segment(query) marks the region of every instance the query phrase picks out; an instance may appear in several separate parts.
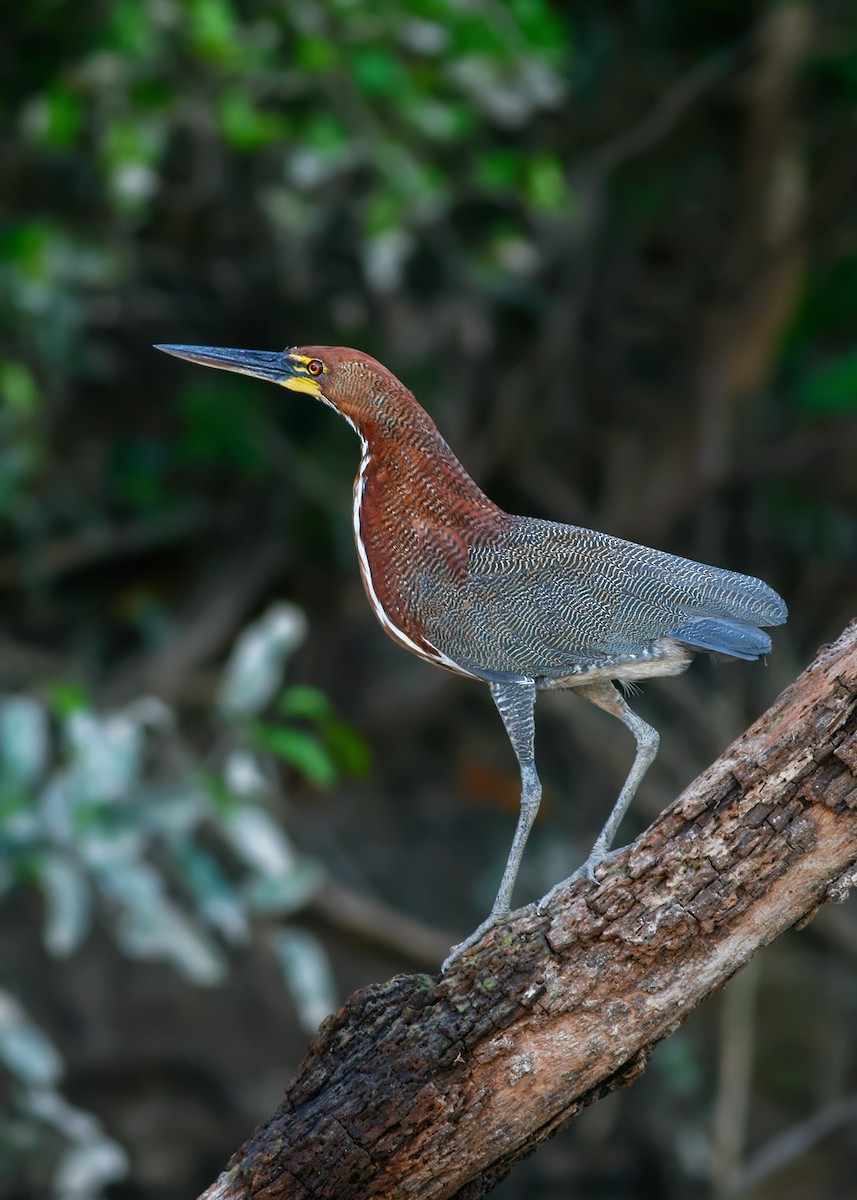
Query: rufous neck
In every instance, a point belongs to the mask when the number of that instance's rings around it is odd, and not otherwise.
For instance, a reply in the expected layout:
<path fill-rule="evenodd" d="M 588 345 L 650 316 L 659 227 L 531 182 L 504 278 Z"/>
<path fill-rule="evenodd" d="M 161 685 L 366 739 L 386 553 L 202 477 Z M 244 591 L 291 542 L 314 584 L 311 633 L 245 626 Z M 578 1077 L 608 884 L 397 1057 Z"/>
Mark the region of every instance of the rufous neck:
<path fill-rule="evenodd" d="M 364 469 L 383 480 L 385 490 L 411 507 L 439 513 L 441 509 L 454 507 L 463 511 L 500 512 L 469 475 L 440 433 L 429 415 L 415 402 L 413 411 L 355 424 L 364 444 Z"/>

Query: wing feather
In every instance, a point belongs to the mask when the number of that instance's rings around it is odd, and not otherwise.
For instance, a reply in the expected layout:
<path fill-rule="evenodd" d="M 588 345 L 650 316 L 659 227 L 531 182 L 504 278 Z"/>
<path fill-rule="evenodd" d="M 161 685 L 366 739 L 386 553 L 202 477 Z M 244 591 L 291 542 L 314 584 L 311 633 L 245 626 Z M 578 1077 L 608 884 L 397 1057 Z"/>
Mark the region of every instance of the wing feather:
<path fill-rule="evenodd" d="M 583 528 L 518 517 L 499 541 L 473 542 L 469 548 L 466 585 L 433 604 L 434 617 L 426 635 L 456 662 L 468 663 L 483 672 L 556 677 L 601 660 L 641 655 L 658 639 L 668 637 L 692 646 L 742 658 L 755 658 L 770 651 L 770 639 L 757 627 L 782 624 L 788 614 L 783 600 L 759 579 L 689 560 Z"/>

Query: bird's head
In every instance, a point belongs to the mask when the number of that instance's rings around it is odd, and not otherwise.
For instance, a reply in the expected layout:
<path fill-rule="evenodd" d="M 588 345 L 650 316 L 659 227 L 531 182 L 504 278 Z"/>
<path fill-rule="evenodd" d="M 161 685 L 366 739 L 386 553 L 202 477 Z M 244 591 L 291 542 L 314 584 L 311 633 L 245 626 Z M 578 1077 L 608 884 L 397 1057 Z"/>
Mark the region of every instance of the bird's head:
<path fill-rule="evenodd" d="M 344 347 L 305 346 L 270 352 L 187 345 L 157 345 L 157 349 L 192 362 L 265 380 L 292 391 L 305 393 L 337 409 L 361 434 L 380 422 L 389 421 L 415 404 L 412 395 L 390 371 L 368 354 Z"/>

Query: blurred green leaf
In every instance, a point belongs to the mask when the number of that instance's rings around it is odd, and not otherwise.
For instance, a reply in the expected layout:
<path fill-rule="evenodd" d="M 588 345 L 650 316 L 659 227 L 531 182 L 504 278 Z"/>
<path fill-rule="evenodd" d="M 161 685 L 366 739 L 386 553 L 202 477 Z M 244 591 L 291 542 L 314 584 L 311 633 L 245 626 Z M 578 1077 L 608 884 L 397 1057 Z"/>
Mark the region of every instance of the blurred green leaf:
<path fill-rule="evenodd" d="M 63 1067 L 60 1055 L 46 1035 L 35 1025 L 21 1006 L 8 992 L 0 990 L 0 1060 L 13 1075 L 25 1083 L 37 1085 L 54 1085 L 61 1076 Z"/>
<path fill-rule="evenodd" d="M 90 923 L 90 893 L 87 881 L 80 867 L 65 856 L 53 853 L 47 858 L 40 880 L 46 903 L 43 940 L 48 953 L 57 958 L 66 958 L 78 948 L 87 934 Z"/>
<path fill-rule="evenodd" d="M 66 721 L 64 732 L 70 755 L 68 782 L 74 796 L 91 803 L 124 803 L 140 779 L 144 764 L 145 730 L 142 724 L 119 712 L 103 716 L 90 711 L 80 710 L 71 713 Z"/>
<path fill-rule="evenodd" d="M 287 135 L 288 127 L 286 120 L 281 115 L 260 111 L 255 105 L 248 91 L 237 86 L 224 91 L 219 100 L 219 123 L 225 140 L 238 150 L 254 150 L 282 139 Z"/>
<path fill-rule="evenodd" d="M 193 777 L 209 800 L 215 813 L 219 820 L 228 822 L 242 803 L 240 799 L 236 797 L 222 777 L 216 772 L 197 766 L 194 772 Z"/>
<path fill-rule="evenodd" d="M 335 716 L 329 699 L 322 691 L 308 686 L 292 687 L 281 694 L 277 707 L 285 717 L 302 718 L 317 722 L 325 745 L 337 770 L 345 775 L 363 775 L 368 771 L 371 761 L 369 747 L 363 738 L 350 726 Z"/>
<path fill-rule="evenodd" d="M 275 874 L 261 874 L 247 881 L 242 889 L 247 903 L 254 913 L 287 915 L 302 910 L 316 893 L 324 880 L 325 874 L 322 868 L 312 860 L 302 859 L 295 862 L 288 871 Z"/>
<path fill-rule="evenodd" d="M 278 699 L 278 708 L 283 715 L 291 717 L 303 717 L 315 720 L 322 720 L 331 715 L 331 703 L 327 696 L 320 690 L 310 686 L 294 686 L 283 692 Z"/>
<path fill-rule="evenodd" d="M 235 11 L 229 0 L 188 0 L 187 11 L 189 16 L 192 42 L 194 48 L 200 56 L 213 62 L 224 64 L 234 60 L 238 56 L 239 46 L 239 27 Z"/>
<path fill-rule="evenodd" d="M 400 96 L 408 90 L 410 82 L 409 74 L 401 59 L 391 52 L 376 46 L 365 46 L 354 49 L 352 56 L 352 70 L 354 79 L 359 89 L 369 97 L 385 97 Z"/>
<path fill-rule="evenodd" d="M 421 95 L 417 95 L 399 102 L 399 109 L 409 122 L 428 138 L 441 142 L 451 142 L 462 138 L 473 129 L 476 119 L 472 110 L 462 103 L 443 103 Z"/>
<path fill-rule="evenodd" d="M 243 804 L 235 810 L 224 824 L 224 831 L 231 849 L 241 861 L 251 868 L 253 874 L 278 879 L 289 876 L 298 861 L 287 835 L 265 808 L 255 804 Z"/>
<path fill-rule="evenodd" d="M 344 774 L 354 776 L 365 776 L 371 768 L 371 752 L 368 744 L 362 736 L 348 724 L 336 718 L 329 718 L 324 725 L 325 740 L 338 769 Z"/>
<path fill-rule="evenodd" d="M 271 932 L 271 943 L 281 968 L 284 979 L 295 1002 L 301 1027 L 308 1033 L 313 1033 L 323 1019 L 337 1009 L 337 993 L 328 956 L 321 943 L 314 935 L 305 930 L 295 929 L 278 929 Z"/>
<path fill-rule="evenodd" d="M 476 183 L 488 190 L 501 190 L 515 187 L 521 178 L 522 168 L 522 157 L 517 151 L 505 151 L 500 150 L 485 152 L 478 157 L 475 164 Z"/>
<path fill-rule="evenodd" d="M 59 680 L 45 685 L 44 694 L 46 703 L 51 712 L 57 717 L 64 718 L 75 712 L 90 708 L 92 703 L 91 694 L 86 687 L 76 682 L 64 680 Z"/>
<path fill-rule="evenodd" d="M 555 155 L 543 153 L 531 158 L 526 167 L 526 182 L 528 198 L 533 207 L 551 212 L 559 212 L 566 208 L 570 199 L 570 195 L 560 161 Z"/>
<path fill-rule="evenodd" d="M 154 54 L 156 49 L 156 40 L 149 5 L 141 0 L 113 0 L 108 9 L 106 44 L 131 59 L 149 60 Z"/>
<path fill-rule="evenodd" d="M 337 770 L 329 752 L 317 738 L 300 730 L 267 724 L 257 723 L 252 726 L 251 733 L 254 742 L 257 746 L 296 768 L 319 788 L 329 788 L 337 780 Z"/>
<path fill-rule="evenodd" d="M 129 1156 L 117 1142 L 103 1134 L 94 1118 L 78 1109 L 72 1109 L 73 1117 L 69 1122 L 69 1131 L 76 1130 L 79 1134 L 82 1118 L 88 1118 L 95 1127 L 89 1136 L 68 1148 L 59 1157 L 54 1175 L 55 1195 L 80 1200 L 90 1200 L 103 1194 L 105 1186 L 123 1179 L 128 1175 L 130 1167 Z"/>
<path fill-rule="evenodd" d="M 84 110 L 80 95 L 76 91 L 59 82 L 36 100 L 28 115 L 27 131 L 32 133 L 36 139 L 55 149 L 67 149 L 76 143 L 83 126 Z"/>
<path fill-rule="evenodd" d="M 404 199 L 401 192 L 391 187 L 387 187 L 376 191 L 366 211 L 365 218 L 365 234 L 370 238 L 399 230 L 403 222 L 405 207 Z"/>
<path fill-rule="evenodd" d="M 311 74 L 326 72 L 337 62 L 337 51 L 335 46 L 328 38 L 318 35 L 306 35 L 297 40 L 294 50 L 294 62 L 302 70 Z"/>
<path fill-rule="evenodd" d="M 12 785 L 25 786 L 33 784 L 47 769 L 50 748 L 46 713 L 40 702 L 27 694 L 0 697 L 0 776 Z"/>
<path fill-rule="evenodd" d="M 304 123 L 301 131 L 303 139 L 315 149 L 331 153 L 340 153 L 349 143 L 349 134 L 342 122 L 329 112 L 322 111 L 312 114 Z"/>
<path fill-rule="evenodd" d="M 457 58 L 468 55 L 483 56 L 487 59 L 501 61 L 508 60 L 519 47 L 512 22 L 486 20 L 482 13 L 461 6 L 450 22 L 453 40 L 452 47 L 454 54 L 450 56 L 453 61 Z"/>
<path fill-rule="evenodd" d="M 139 115 L 116 117 L 108 125 L 102 141 L 102 159 L 110 195 L 119 208 L 133 211 L 144 208 L 155 192 L 158 180 L 156 166 L 162 152 L 166 136 L 166 128 L 158 114 Z"/>
<path fill-rule="evenodd" d="M 288 658 L 302 641 L 306 632 L 306 617 L 295 605 L 275 601 L 260 617 L 242 631 L 235 643 L 224 671 L 218 697 L 218 707 L 227 716 L 233 718 L 259 713 L 269 705 L 279 691 Z"/>
<path fill-rule="evenodd" d="M 0 831 L 19 815 L 26 812 L 31 802 L 30 792 L 12 785 L 4 784 L 0 789 Z"/>
<path fill-rule="evenodd" d="M 848 350 L 807 374 L 798 386 L 796 394 L 797 405 L 802 411 L 815 416 L 835 416 L 857 413 L 857 350 Z"/>
<path fill-rule="evenodd" d="M 810 340 L 832 336 L 851 340 L 854 314 L 857 309 L 857 254 L 845 253 L 827 262 L 812 265 L 805 278 L 803 294 L 787 335 L 785 346 L 786 351 L 798 349 Z"/>
<path fill-rule="evenodd" d="M 31 372 L 24 364 L 16 361 L 0 360 L 0 401 L 18 414 L 29 415 L 37 409 L 39 400 L 39 390 Z"/>
<path fill-rule="evenodd" d="M 543 52 L 553 58 L 568 52 L 570 38 L 570 34 L 563 8 L 550 3 L 546 0 L 507 0 L 509 10 L 518 23 L 521 34 L 529 48 Z"/>
<path fill-rule="evenodd" d="M 205 849 L 189 842 L 184 844 L 177 850 L 176 861 L 180 869 L 183 882 L 190 888 L 196 899 L 200 914 L 230 942 L 239 943 L 246 940 L 250 933 L 249 922 L 240 896 L 215 857 Z"/>
<path fill-rule="evenodd" d="M 223 982 L 227 973 L 227 964 L 218 946 L 180 907 L 167 897 L 164 878 L 154 866 L 134 854 L 113 854 L 99 862 L 95 879 L 106 897 L 117 906 L 118 913 L 114 933 L 123 951 L 131 958 L 169 962 L 190 981 L 199 986 L 213 986 Z"/>
<path fill-rule="evenodd" d="M 53 241 L 61 236 L 61 230 L 56 226 L 46 221 L 30 220 L 13 225 L 0 233 L 0 258 L 10 261 L 21 271 L 32 278 L 43 277 L 48 248 Z"/>

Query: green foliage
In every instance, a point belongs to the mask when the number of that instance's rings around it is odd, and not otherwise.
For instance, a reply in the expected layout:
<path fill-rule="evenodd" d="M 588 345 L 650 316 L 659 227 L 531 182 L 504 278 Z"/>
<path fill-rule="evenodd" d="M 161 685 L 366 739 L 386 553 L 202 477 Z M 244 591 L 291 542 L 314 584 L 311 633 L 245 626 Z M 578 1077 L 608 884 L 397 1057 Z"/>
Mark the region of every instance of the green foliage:
<path fill-rule="evenodd" d="M 796 400 L 801 409 L 810 415 L 823 416 L 840 416 L 857 412 L 857 349 L 845 352 L 807 373 L 797 388 Z"/>
<path fill-rule="evenodd" d="M 303 731 L 257 721 L 251 728 L 254 745 L 297 768 L 318 787 L 330 787 L 336 781 L 337 773 L 332 759 L 319 739 Z"/>
<path fill-rule="evenodd" d="M 9 408 L 32 414 L 48 398 L 57 406 L 75 382 L 107 378 L 117 365 L 115 354 L 86 345 L 83 335 L 93 310 L 109 313 L 131 280 L 139 282 L 160 259 L 145 243 L 150 229 L 168 210 L 185 211 L 191 230 L 200 193 L 215 195 L 230 178 L 242 179 L 240 206 L 258 226 L 258 243 L 283 247 L 283 279 L 316 283 L 318 275 L 294 267 L 296 237 L 300 256 L 323 253 L 328 225 L 346 221 L 358 271 L 372 291 L 394 290 L 457 205 L 490 204 L 495 220 L 476 223 L 466 241 L 459 268 L 478 277 L 492 251 L 498 211 L 524 247 L 536 222 L 573 211 L 567 163 L 536 129 L 566 97 L 574 41 L 570 25 L 547 0 L 462 5 L 453 0 L 411 0 L 370 6 L 327 0 L 311 5 L 239 5 L 229 0 L 119 0 L 90 22 L 75 23 L 70 11 L 32 18 L 34 28 L 53 22 L 73 35 L 39 43 L 39 68 L 22 77 L 14 118 L 37 173 L 46 172 L 37 203 L 25 205 L 0 231 L 0 325 L 7 323 L 26 352 L 4 353 L 0 366 L 0 388 Z M 220 383 L 194 383 L 174 401 L 176 429 L 124 429 L 113 438 L 97 503 L 146 515 L 164 513 L 180 501 L 182 467 L 222 468 L 252 480 L 271 470 L 266 441 L 249 394 Z M 12 441 L 0 473 L 0 515 L 29 528 L 42 453 L 41 430 L 22 422 L 3 431 Z M 527 252 L 497 262 L 500 275 L 515 275 Z"/>
<path fill-rule="evenodd" d="M 286 689 L 277 699 L 277 711 L 291 721 L 301 720 L 311 727 L 312 732 L 297 727 L 258 721 L 251 724 L 250 731 L 254 744 L 298 769 L 317 786 L 324 788 L 332 786 L 340 775 L 363 775 L 369 770 L 370 762 L 368 746 L 355 730 L 337 718 L 327 697 L 317 689 L 304 686 Z"/>
<path fill-rule="evenodd" d="M 803 343 L 824 336 L 848 337 L 852 330 L 853 315 L 857 307 L 857 254 L 845 253 L 830 262 L 812 269 L 808 272 L 801 301 L 794 316 L 785 345 L 786 354 L 798 350 Z"/>
<path fill-rule="evenodd" d="M 235 12 L 228 0 L 190 0 L 187 7 L 192 46 L 200 56 L 220 65 L 227 65 L 237 60 L 239 53 L 240 26 Z"/>
<path fill-rule="evenodd" d="M 303 908 L 322 882 L 321 868 L 298 853 L 274 813 L 279 762 L 284 762 L 314 785 L 328 789 L 345 773 L 366 769 L 367 750 L 357 734 L 337 718 L 329 700 L 319 690 L 301 685 L 281 689 L 285 663 L 303 635 L 304 619 L 290 606 L 276 605 L 238 638 L 224 676 L 220 716 L 214 716 L 210 736 L 218 752 L 195 752 L 181 740 L 173 712 L 149 697 L 108 713 L 96 712 L 85 688 L 62 679 L 44 689 L 44 701 L 30 695 L 0 695 L 0 898 L 16 886 L 37 887 L 43 899 L 43 944 L 52 957 L 66 958 L 80 949 L 98 915 L 122 953 L 134 959 L 167 961 L 193 985 L 207 987 L 222 983 L 230 970 L 229 949 L 257 937 L 266 939 L 306 1027 L 312 1031 L 336 1003 L 332 975 L 323 950 L 310 933 L 273 928 L 256 933 L 254 917 L 284 917 Z M 62 1063 L 55 1049 L 12 997 L 0 991 L 0 1062 L 26 1086 L 21 1110 L 51 1112 L 67 1146 L 56 1165 L 57 1186 L 74 1164 L 87 1184 L 79 1194 L 97 1196 L 106 1181 L 125 1173 L 125 1156 L 93 1120 L 70 1109 L 60 1093 Z M 272 720 L 257 715 L 270 706 L 277 710 Z"/>
<path fill-rule="evenodd" d="M 94 711 L 85 688 L 62 680 L 45 689 L 46 704 L 26 695 L 0 697 L 0 877 L 7 887 L 20 880 L 39 881 L 46 901 L 45 942 L 56 955 L 72 954 L 89 930 L 92 905 L 99 894 L 111 901 L 117 919 L 114 929 L 120 948 L 134 956 L 164 957 L 195 982 L 209 985 L 221 979 L 226 964 L 203 928 L 207 923 L 229 939 L 245 935 L 251 915 L 240 898 L 257 892 L 264 876 L 287 876 L 298 861 L 286 837 L 262 804 L 272 791 L 273 765 L 265 756 L 287 763 L 316 786 L 331 787 L 343 774 L 365 770 L 368 752 L 360 737 L 336 716 L 328 699 L 315 688 L 280 688 L 284 666 L 304 630 L 285 606 L 275 607 L 239 638 L 225 674 L 223 714 L 231 746 L 216 768 L 181 751 L 182 774 L 164 774 L 156 768 L 159 755 L 174 755 L 175 718 L 162 704 L 148 698 L 105 716 Z M 238 856 L 251 875 L 237 886 L 200 840 L 215 834 L 228 858 Z M 192 888 L 206 914 L 202 926 L 171 892 L 167 880 L 173 874 Z M 258 717 L 276 695 L 280 721 Z M 318 872 L 302 868 L 302 887 L 315 887 Z M 210 915 L 231 912 L 227 930 Z M 175 863 L 175 873 L 165 869 L 164 856 Z"/>
<path fill-rule="evenodd" d="M 260 478 L 270 471 L 271 463 L 260 424 L 262 409 L 258 390 L 212 376 L 212 383 L 204 380 L 186 385 L 177 396 L 179 431 L 175 447 L 177 464 L 216 466 L 231 468 L 247 478 Z"/>
<path fill-rule="evenodd" d="M 783 174 L 764 192 L 765 156 L 751 156 L 760 10 L 736 3 L 569 7 L 549 0 L 115 0 L 102 6 L 46 3 L 12 6 L 4 17 L 4 203 L 0 233 L 0 667 L 13 681 L 0 700 L 0 897 L 16 886 L 38 893 L 48 954 L 74 955 L 96 923 L 112 936 L 114 953 L 169 963 L 194 986 L 216 986 L 248 937 L 276 963 L 308 1029 L 333 1001 L 328 969 L 317 945 L 283 921 L 306 905 L 322 875 L 287 836 L 289 788 L 324 789 L 369 769 L 369 749 L 320 691 L 283 682 L 306 625 L 290 606 L 272 605 L 239 634 L 214 694 L 208 662 L 193 668 L 175 710 L 101 709 L 96 698 L 172 635 L 214 558 L 275 529 L 286 544 L 281 580 L 338 622 L 352 620 L 336 589 L 355 573 L 345 478 L 355 463 L 351 434 L 309 401 L 215 372 L 195 372 L 151 352 L 151 341 L 207 341 L 269 348 L 300 340 L 362 345 L 399 372 L 433 412 L 498 500 L 595 525 L 606 510 L 616 531 L 766 576 L 788 596 L 797 616 L 779 637 L 803 638 L 802 659 L 848 610 L 857 556 L 852 437 L 857 389 L 857 257 L 850 171 L 855 93 L 854 15 L 846 5 L 817 24 L 795 87 L 801 121 L 780 104 Z M 793 239 L 804 294 L 756 394 L 720 404 L 699 381 L 723 383 L 705 351 L 718 305 L 749 312 L 746 346 L 727 345 L 723 376 L 758 349 L 782 315 L 757 284 L 785 248 L 754 226 L 805 202 Z M 5 1066 L 35 1106 L 0 1121 L 0 1158 L 38 1127 L 77 1155 L 76 1115 L 60 1105 L 62 1080 L 27 1082 L 9 1050 Z M 663 1074 L 674 1093 L 695 1095 L 699 1067 L 666 1044 Z M 734 67 L 712 90 L 693 91 L 709 55 L 732 57 Z M 15 1005 L 4 1010 L 36 1065 L 40 1040 Z M 718 436 L 713 472 L 698 455 L 709 430 Z M 221 594 L 204 596 L 199 627 L 220 610 Z M 270 599 L 270 581 L 250 596 L 254 613 Z M 670 497 L 695 497 L 679 515 Z"/>
<path fill-rule="evenodd" d="M 425 222 L 425 179 L 433 190 L 446 190 L 458 167 L 443 151 L 453 142 L 467 158 L 492 154 L 498 130 L 519 127 L 556 106 L 563 97 L 571 47 L 570 27 L 545 0 L 466 7 L 450 0 L 372 6 L 339 4 L 332 0 L 309 9 L 240 10 L 227 0 L 192 0 L 186 5 L 120 2 L 112 6 L 97 39 L 103 52 L 65 66 L 62 78 L 29 101 L 27 129 L 53 150 L 79 145 L 85 132 L 93 135 L 107 200 L 119 217 L 142 217 L 158 195 L 164 158 L 178 116 L 171 98 L 180 87 L 184 105 L 196 103 L 221 140 L 220 153 L 270 151 L 272 169 L 285 169 L 298 189 L 315 191 L 334 175 L 363 173 L 366 213 L 375 214 L 382 196 L 394 222 L 406 228 Z M 504 151 L 518 160 L 510 203 L 517 209 L 560 209 L 566 197 L 564 174 L 556 160 L 511 146 Z M 195 74 L 187 72 L 187 55 L 204 64 Z M 368 237 L 379 231 L 375 215 L 363 226 Z M 369 280 L 380 277 L 367 265 Z M 277 93 L 290 97 L 286 107 Z"/>
<path fill-rule="evenodd" d="M 20 1116 L 0 1125 L 0 1157 L 5 1167 L 19 1157 L 31 1138 L 33 1126 L 41 1127 L 44 1134 L 59 1133 L 66 1145 L 56 1162 L 54 1181 L 56 1195 L 85 1198 L 99 1195 L 104 1186 L 126 1176 L 128 1168 L 127 1156 L 117 1142 L 106 1135 L 100 1123 L 92 1114 L 73 1107 L 63 1097 L 60 1090 L 64 1067 L 57 1049 L 10 994 L 0 989 L 0 1063 L 14 1083 L 18 1094 Z"/>
<path fill-rule="evenodd" d="M 0 395 L 8 411 L 21 415 L 30 415 L 36 410 L 39 399 L 39 392 L 32 374 L 28 368 L 20 362 L 0 360 Z"/>
<path fill-rule="evenodd" d="M 289 127 L 283 116 L 259 110 L 248 90 L 235 86 L 224 91 L 219 100 L 219 115 L 220 131 L 227 144 L 237 150 L 254 151 L 288 137 Z"/>
<path fill-rule="evenodd" d="M 78 683 L 66 680 L 58 680 L 48 685 L 44 690 L 44 699 L 49 712 L 59 719 L 69 718 L 73 713 L 92 708 L 92 699 L 88 689 Z"/>
<path fill-rule="evenodd" d="M 317 689 L 305 686 L 290 688 L 283 692 L 277 702 L 278 711 L 288 718 L 303 718 L 315 723 L 323 740 L 326 752 L 335 770 L 346 775 L 359 776 L 364 775 L 370 770 L 371 758 L 368 745 L 356 730 L 338 718 L 333 711 L 328 698 Z"/>
<path fill-rule="evenodd" d="M 69 150 L 78 140 L 84 125 L 84 107 L 79 92 L 59 82 L 41 96 L 34 99 L 26 113 L 26 132 L 36 141 L 53 150 Z"/>

